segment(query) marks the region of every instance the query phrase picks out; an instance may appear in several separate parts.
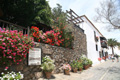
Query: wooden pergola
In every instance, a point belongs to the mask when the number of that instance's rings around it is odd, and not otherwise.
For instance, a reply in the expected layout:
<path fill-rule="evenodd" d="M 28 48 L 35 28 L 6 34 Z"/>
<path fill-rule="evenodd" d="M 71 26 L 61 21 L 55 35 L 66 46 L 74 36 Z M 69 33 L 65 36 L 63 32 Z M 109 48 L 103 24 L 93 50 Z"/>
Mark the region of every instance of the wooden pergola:
<path fill-rule="evenodd" d="M 82 18 L 81 17 L 83 16 L 78 16 L 71 8 L 70 11 L 66 10 L 67 14 L 67 22 L 73 22 L 74 24 L 78 24 L 84 22 Z"/>

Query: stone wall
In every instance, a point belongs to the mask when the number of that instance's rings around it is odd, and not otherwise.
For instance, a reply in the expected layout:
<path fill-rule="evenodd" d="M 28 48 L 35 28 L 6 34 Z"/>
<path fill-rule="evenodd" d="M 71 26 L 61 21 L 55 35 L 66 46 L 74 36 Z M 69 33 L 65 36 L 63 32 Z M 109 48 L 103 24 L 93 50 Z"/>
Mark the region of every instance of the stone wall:
<path fill-rule="evenodd" d="M 71 27 L 72 31 L 72 35 L 74 35 L 73 48 L 73 49 L 64 48 L 62 47 L 54 46 L 47 44 L 40 43 L 36 43 L 35 47 L 37 48 L 41 48 L 42 52 L 42 57 L 44 57 L 46 55 L 50 56 L 51 58 L 55 60 L 56 70 L 55 68 L 54 73 L 58 73 L 64 71 L 61 68 L 63 64 L 67 62 L 67 63 L 71 63 L 74 60 L 78 59 L 82 54 L 87 55 L 87 50 L 86 39 L 86 35 L 82 32 L 81 31 L 79 27 L 73 26 Z M 24 79 L 22 80 L 36 80 L 42 76 L 41 70 L 42 71 L 40 68 L 40 66 L 29 66 L 27 62 L 28 62 L 28 59 L 25 60 L 18 65 L 13 65 L 7 70 L 12 71 L 18 72 L 19 71 L 23 73 L 24 75 Z M 1 73 L 3 69 L 0 69 L 0 71 Z M 0 68 L 4 68 L 5 67 L 0 67 Z"/>
<path fill-rule="evenodd" d="M 73 27 L 72 25 L 72 34 L 74 35 L 74 39 L 73 43 L 74 53 L 77 53 L 79 56 L 79 54 L 83 54 L 87 56 L 87 48 L 86 35 L 81 31 L 81 27 L 80 29 L 79 27 L 74 25 Z"/>

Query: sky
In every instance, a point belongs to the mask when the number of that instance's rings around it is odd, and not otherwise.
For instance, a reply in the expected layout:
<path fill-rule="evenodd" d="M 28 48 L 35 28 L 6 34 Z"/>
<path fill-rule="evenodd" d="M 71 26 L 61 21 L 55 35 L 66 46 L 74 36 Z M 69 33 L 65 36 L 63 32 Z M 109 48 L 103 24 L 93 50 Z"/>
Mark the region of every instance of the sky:
<path fill-rule="evenodd" d="M 53 8 L 57 6 L 56 4 L 59 3 L 62 7 L 63 11 L 69 10 L 68 11 L 71 9 L 80 16 L 82 15 L 86 15 L 88 18 L 96 27 L 107 39 L 111 38 L 115 38 L 116 40 L 120 42 L 120 30 L 113 30 L 110 32 L 106 30 L 108 29 L 104 26 L 107 26 L 101 23 L 98 23 L 94 21 L 94 18 L 96 14 L 95 9 L 98 7 L 100 7 L 100 2 L 104 0 L 46 0 L 49 1 L 49 4 L 51 8 Z"/>

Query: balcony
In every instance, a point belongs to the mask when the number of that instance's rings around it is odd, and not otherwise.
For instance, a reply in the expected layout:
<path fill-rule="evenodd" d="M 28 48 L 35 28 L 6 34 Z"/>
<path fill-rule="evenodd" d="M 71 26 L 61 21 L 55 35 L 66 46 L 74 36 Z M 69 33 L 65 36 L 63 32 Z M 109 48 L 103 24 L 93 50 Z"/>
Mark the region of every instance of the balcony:
<path fill-rule="evenodd" d="M 107 48 L 107 42 L 105 41 L 101 41 L 101 47 L 103 48 Z"/>
<path fill-rule="evenodd" d="M 101 45 L 102 48 L 107 48 L 107 41 L 105 37 L 100 37 Z"/>

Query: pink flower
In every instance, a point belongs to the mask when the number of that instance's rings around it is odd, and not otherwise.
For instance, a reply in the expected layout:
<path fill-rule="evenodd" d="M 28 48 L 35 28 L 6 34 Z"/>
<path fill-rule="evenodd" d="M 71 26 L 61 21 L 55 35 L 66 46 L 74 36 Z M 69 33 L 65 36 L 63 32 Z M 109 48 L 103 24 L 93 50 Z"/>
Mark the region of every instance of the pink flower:
<path fill-rule="evenodd" d="M 8 68 L 9 67 L 5 67 L 6 71 Z"/>
<path fill-rule="evenodd" d="M 2 47 L 2 49 L 5 49 L 5 47 Z"/>
<path fill-rule="evenodd" d="M 10 44 L 13 45 L 13 43 Z"/>
<path fill-rule="evenodd" d="M 12 53 L 14 57 L 16 54 L 16 53 Z"/>
<path fill-rule="evenodd" d="M 13 57 L 9 56 L 10 59 Z"/>
<path fill-rule="evenodd" d="M 3 37 L 3 35 L 0 35 L 0 37 Z"/>
<path fill-rule="evenodd" d="M 6 45 L 6 43 L 2 43 L 2 45 Z"/>
<path fill-rule="evenodd" d="M 9 54 L 9 52 L 6 53 Z"/>

